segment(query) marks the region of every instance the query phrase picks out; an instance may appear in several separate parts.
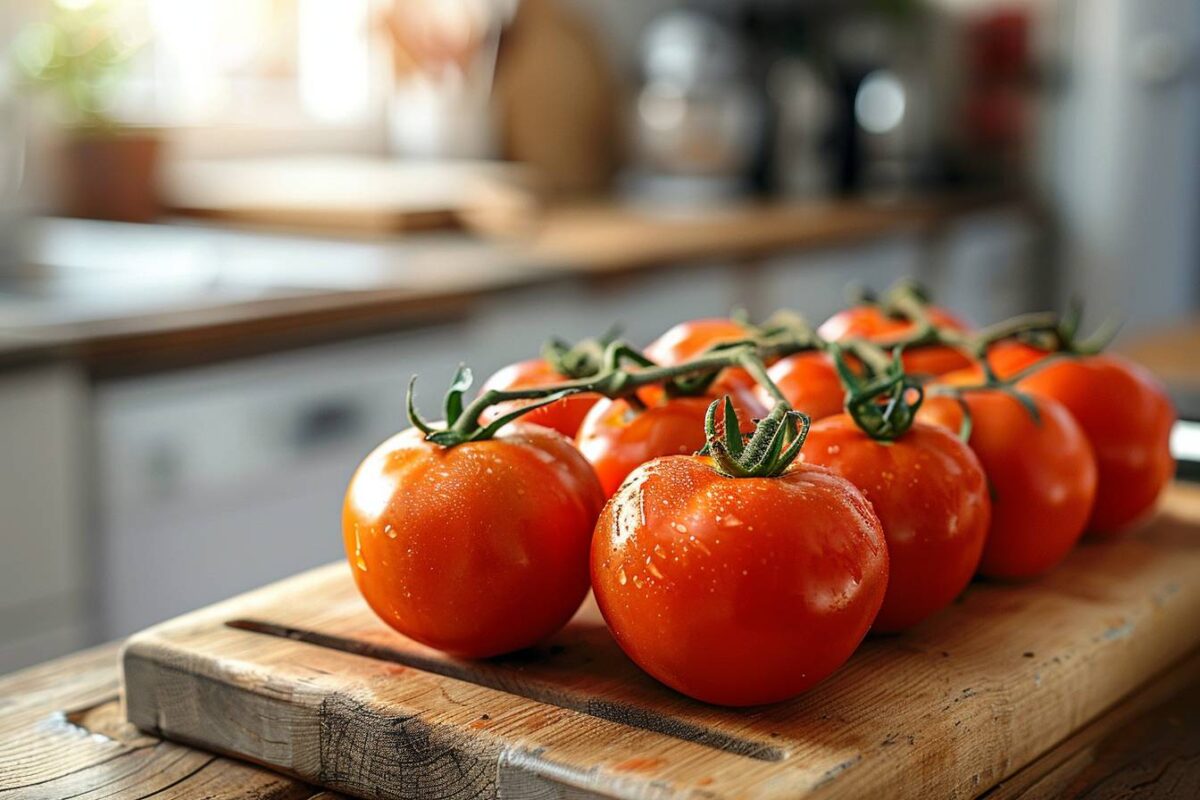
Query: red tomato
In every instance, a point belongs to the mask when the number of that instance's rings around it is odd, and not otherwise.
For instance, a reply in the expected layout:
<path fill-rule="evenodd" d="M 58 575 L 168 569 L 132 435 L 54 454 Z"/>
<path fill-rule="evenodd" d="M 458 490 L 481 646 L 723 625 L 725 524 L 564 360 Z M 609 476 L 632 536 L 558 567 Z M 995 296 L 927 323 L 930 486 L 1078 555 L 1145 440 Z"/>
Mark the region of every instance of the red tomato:
<path fill-rule="evenodd" d="M 888 340 L 912 332 L 914 324 L 905 318 L 891 317 L 876 305 L 862 305 L 840 311 L 824 322 L 818 330 L 819 335 L 830 341 L 840 341 L 852 338 L 858 338 L 874 341 Z M 939 375 L 971 365 L 971 360 L 967 355 L 953 348 L 939 345 L 906 350 L 903 356 L 904 369 L 911 374 Z M 963 332 L 970 328 L 967 324 L 946 310 L 929 306 L 926 311 L 931 321 L 940 327 Z"/>
<path fill-rule="evenodd" d="M 941 427 L 917 423 L 906 434 L 891 442 L 877 442 L 861 431 L 850 416 L 844 414 L 824 419 L 812 425 L 802 455 L 807 463 L 827 466 L 863 491 L 882 523 L 890 558 L 890 572 L 886 595 L 872 630 L 889 633 L 909 628 L 950 604 L 967 585 L 977 570 L 987 534 L 991 511 L 985 474 L 976 456 L 958 437 Z"/>
<path fill-rule="evenodd" d="M 1117 535 L 1153 511 L 1158 496 L 1174 475 L 1175 463 L 1169 448 L 1169 436 L 1176 417 L 1171 401 L 1158 381 L 1140 366 L 1116 356 L 1102 355 L 1078 358 L 1062 358 L 1032 373 L 1018 384 L 1019 389 L 1059 401 L 1080 425 L 1095 454 L 1098 471 L 1097 497 L 1088 525 L 1089 532 L 1103 536 Z"/>
<path fill-rule="evenodd" d="M 706 438 L 703 421 L 713 397 L 682 397 L 666 399 L 662 391 L 638 393 L 649 402 L 645 410 L 636 409 L 625 399 L 603 399 L 595 405 L 583 422 L 576 440 L 577 446 L 594 468 L 606 496 L 611 496 L 634 469 L 644 463 L 660 456 L 693 454 L 704 447 Z M 754 426 L 748 414 L 740 413 L 744 433 L 753 433 Z"/>
<path fill-rule="evenodd" d="M 1008 393 L 992 390 L 967 392 L 965 399 L 973 418 L 969 444 L 984 468 L 991 492 L 992 518 L 979 572 L 990 577 L 1018 579 L 1034 577 L 1050 570 L 1068 554 L 1082 534 L 1096 497 L 1097 477 L 1095 458 L 1081 428 L 1063 406 L 1050 398 L 1033 397 L 1040 418 L 1036 422 L 1025 407 Z M 943 425 L 957 432 L 964 416 L 958 402 L 950 397 L 927 397 L 918 413 L 918 419 Z"/>
<path fill-rule="evenodd" d="M 503 429 L 495 438 L 446 448 L 426 441 L 420 432 L 412 428 L 382 443 L 358 468 L 348 487 L 343 512 L 344 543 L 356 583 L 368 604 L 387 624 L 416 641 L 461 657 L 487 657 L 531 646 L 558 630 L 575 612 L 588 590 L 588 550 L 593 526 L 605 498 L 590 467 L 566 438 L 548 429 L 518 422 Z"/>
<path fill-rule="evenodd" d="M 574 437 L 587 413 L 601 396 L 589 393 L 582 393 L 568 396 L 529 412 L 520 418 L 524 422 L 534 423 L 554 429 L 568 437 Z M 556 372 L 545 359 L 533 359 L 513 364 L 503 368 L 489 378 L 482 386 L 481 392 L 489 390 L 508 390 L 538 388 L 563 382 L 570 379 Z M 486 424 L 516 409 L 538 401 L 513 401 L 489 407 L 482 415 L 482 421 Z"/>
<path fill-rule="evenodd" d="M 736 321 L 723 318 L 711 318 L 684 322 L 673 327 L 645 348 L 644 354 L 659 365 L 671 366 L 696 358 L 714 345 L 748 338 L 753 334 Z M 713 396 L 729 394 L 744 406 L 751 407 L 755 404 L 754 393 L 757 383 L 746 370 L 739 368 L 727 368 L 719 375 L 712 385 Z"/>
<path fill-rule="evenodd" d="M 813 421 L 842 412 L 845 393 L 834 364 L 828 355 L 817 351 L 807 351 L 784 357 L 768 369 L 768 375 L 774 381 L 793 408 L 807 414 Z M 755 392 L 757 400 L 768 408 L 773 404 L 773 398 L 761 387 L 756 387 Z"/>
<path fill-rule="evenodd" d="M 747 338 L 752 335 L 744 326 L 733 320 L 724 318 L 710 318 L 687 321 L 674 326 L 645 348 L 644 354 L 657 363 L 667 365 L 676 364 L 696 357 L 714 345 Z"/>
<path fill-rule="evenodd" d="M 1047 352 L 1022 342 L 1010 340 L 1005 340 L 992 345 L 988 350 L 988 361 L 994 372 L 999 378 L 1007 378 L 1015 375 L 1022 370 L 1046 357 Z"/>
<path fill-rule="evenodd" d="M 617 642 L 630 658 L 655 678 L 686 695 L 710 703 L 743 707 L 790 698 L 824 679 L 846 661 L 864 637 L 883 599 L 888 575 L 887 549 L 879 522 L 859 489 L 824 468 L 800 464 L 774 478 L 726 478 L 704 457 L 671 457 L 654 460 L 635 471 L 603 510 L 592 543 L 592 581 L 597 602 Z"/>

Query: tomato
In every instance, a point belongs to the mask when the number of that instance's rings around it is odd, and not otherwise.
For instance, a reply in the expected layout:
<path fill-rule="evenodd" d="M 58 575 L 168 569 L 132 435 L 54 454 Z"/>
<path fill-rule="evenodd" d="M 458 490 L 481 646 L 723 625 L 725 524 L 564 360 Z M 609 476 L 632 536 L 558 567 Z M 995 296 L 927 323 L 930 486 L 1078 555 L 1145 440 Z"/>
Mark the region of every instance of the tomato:
<path fill-rule="evenodd" d="M 841 413 L 843 407 L 845 392 L 835 367 L 829 356 L 816 350 L 794 354 L 780 359 L 768 369 L 768 375 L 774 381 L 793 408 L 806 414 L 813 420 Z M 766 407 L 773 405 L 773 398 L 761 387 L 755 387 L 756 398 Z"/>
<path fill-rule="evenodd" d="M 861 305 L 838 312 L 823 323 L 818 330 L 819 335 L 830 341 L 840 341 L 852 338 L 860 338 L 872 341 L 887 340 L 913 332 L 914 324 L 904 317 L 891 317 L 876 305 Z M 971 365 L 971 360 L 967 355 L 951 347 L 937 345 L 906 350 L 903 355 L 904 369 L 911 374 L 924 375 L 939 375 Z M 935 325 L 951 330 L 964 331 L 969 329 L 968 325 L 949 311 L 935 307 L 926 307 L 926 313 Z"/>
<path fill-rule="evenodd" d="M 964 398 L 973 418 L 969 444 L 983 466 L 991 491 L 992 519 L 978 572 L 989 577 L 1020 579 L 1033 577 L 1049 571 L 1065 557 L 1082 535 L 1096 497 L 1097 471 L 1092 449 L 1078 423 L 1060 403 L 1046 397 L 1031 397 L 1039 415 L 1037 421 L 1013 395 L 997 390 L 968 391 Z M 917 414 L 919 420 L 941 424 L 956 432 L 962 423 L 963 411 L 955 399 L 941 395 L 927 398 Z"/>
<path fill-rule="evenodd" d="M 357 586 L 372 609 L 391 627 L 417 641 L 460 657 L 487 657 L 531 646 L 558 630 L 575 612 L 588 590 L 588 551 L 592 530 L 604 499 L 592 469 L 566 438 L 546 428 L 517 422 L 504 428 L 494 438 L 446 448 L 428 441 L 414 428 L 388 439 L 364 460 L 349 483 L 343 510 L 343 540 Z"/>
<path fill-rule="evenodd" d="M 638 393 L 649 402 L 644 410 L 636 409 L 625 399 L 602 399 L 592 409 L 581 426 L 576 441 L 578 448 L 593 466 L 606 496 L 611 496 L 634 469 L 644 463 L 660 456 L 693 454 L 704 447 L 706 439 L 703 419 L 713 398 L 707 396 L 667 398 L 659 391 Z M 748 414 L 742 413 L 742 432 L 751 433 L 754 427 Z"/>
<path fill-rule="evenodd" d="M 1114 355 L 1102 355 L 1076 358 L 1063 357 L 1019 381 L 1018 389 L 1053 399 L 1064 405 L 1081 427 L 1094 452 L 1098 469 L 1098 487 L 1095 505 L 1088 523 L 1088 532 L 1106 537 L 1118 534 L 1153 511 L 1158 497 L 1174 474 L 1175 466 L 1168 441 L 1176 417 L 1171 401 L 1158 381 L 1140 366 Z"/>
<path fill-rule="evenodd" d="M 574 437 L 588 411 L 596 403 L 600 396 L 592 393 L 580 393 L 565 397 L 529 412 L 520 419 L 525 422 L 539 424 L 556 430 L 568 437 Z M 532 359 L 508 365 L 492 375 L 483 385 L 481 391 L 537 388 L 564 382 L 570 379 L 558 373 L 545 359 Z M 485 424 L 517 409 L 537 401 L 513 401 L 489 407 L 481 416 Z"/>
<path fill-rule="evenodd" d="M 1022 342 L 1010 340 L 1004 340 L 989 346 L 987 358 L 989 363 L 997 377 L 1004 379 L 1015 375 L 1022 370 L 1046 357 L 1047 352 Z"/>
<path fill-rule="evenodd" d="M 644 353 L 658 364 L 671 365 L 694 358 L 715 345 L 747 338 L 752 335 L 746 327 L 734 320 L 723 318 L 709 318 L 684 322 L 674 326 L 645 348 Z"/>
<path fill-rule="evenodd" d="M 637 468 L 601 513 L 592 544 L 592 581 L 597 603 L 618 644 L 634 662 L 660 681 L 693 698 L 722 705 L 741 706 L 773 702 L 792 697 L 824 679 L 848 659 L 867 632 L 885 595 L 888 571 L 887 550 L 880 525 L 863 493 L 844 479 L 823 468 L 797 463 L 778 478 L 727 478 L 716 471 L 706 457 L 683 456 L 657 459 Z"/>
<path fill-rule="evenodd" d="M 644 354 L 658 365 L 670 366 L 694 359 L 714 345 L 741 340 L 752 336 L 752 332 L 734 320 L 722 318 L 711 318 L 688 321 L 674 326 L 645 348 Z M 735 367 L 724 369 L 711 386 L 714 397 L 728 393 L 743 406 L 751 407 L 758 403 L 753 396 L 758 383 L 745 369 Z"/>
<path fill-rule="evenodd" d="M 942 427 L 918 423 L 893 442 L 879 442 L 863 433 L 848 414 L 825 418 L 812 426 L 802 454 L 807 463 L 827 466 L 862 490 L 882 523 L 890 558 L 890 572 L 886 595 L 872 629 L 886 633 L 909 628 L 950 604 L 970 582 L 978 566 L 987 534 L 991 511 L 985 475 L 977 457 L 958 437 Z"/>

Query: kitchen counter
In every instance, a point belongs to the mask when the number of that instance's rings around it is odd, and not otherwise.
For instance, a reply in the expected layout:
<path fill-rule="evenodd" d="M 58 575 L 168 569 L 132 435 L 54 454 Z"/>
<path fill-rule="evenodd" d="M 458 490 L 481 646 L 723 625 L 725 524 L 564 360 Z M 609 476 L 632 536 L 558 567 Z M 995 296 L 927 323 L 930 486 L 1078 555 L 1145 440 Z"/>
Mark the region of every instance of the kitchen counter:
<path fill-rule="evenodd" d="M 219 797 L 231 800 L 336 800 L 340 797 L 263 768 L 145 735 L 125 722 L 119 701 L 118 644 L 111 644 L 53 661 L 0 679 L 0 798 L 37 798 L 86 797 L 107 799 Z M 1193 654 L 1004 782 L 981 793 L 989 798 L 1084 797 L 1099 800 L 1122 797 L 1191 798 L 1200 795 L 1200 653 Z"/>
<path fill-rule="evenodd" d="M 399 238 L 332 238 L 240 230 L 192 223 L 137 225 L 61 219 L 35 220 L 28 230 L 27 264 L 0 284 L 0 366 L 39 357 L 77 358 L 91 374 L 103 376 L 147 372 L 417 325 L 467 314 L 473 301 L 498 291 L 568 280 L 613 280 L 630 273 L 714 261 L 749 263 L 768 256 L 905 234 L 934 237 L 955 217 L 983 210 L 1030 207 L 1012 197 L 946 196 L 940 198 L 887 204 L 858 201 L 790 204 L 749 204 L 688 212 L 606 205 L 550 210 L 520 226 L 480 237 L 460 232 L 421 233 Z"/>

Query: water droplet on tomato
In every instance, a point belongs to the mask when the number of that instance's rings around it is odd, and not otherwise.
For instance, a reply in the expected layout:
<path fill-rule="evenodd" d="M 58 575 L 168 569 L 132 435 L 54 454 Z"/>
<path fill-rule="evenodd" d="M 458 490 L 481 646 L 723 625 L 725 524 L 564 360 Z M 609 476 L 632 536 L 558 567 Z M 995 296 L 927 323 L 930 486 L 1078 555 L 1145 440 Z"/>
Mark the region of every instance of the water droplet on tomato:
<path fill-rule="evenodd" d="M 627 584 L 627 577 L 623 567 L 619 568 L 617 577 L 618 579 L 618 583 L 623 586 Z"/>

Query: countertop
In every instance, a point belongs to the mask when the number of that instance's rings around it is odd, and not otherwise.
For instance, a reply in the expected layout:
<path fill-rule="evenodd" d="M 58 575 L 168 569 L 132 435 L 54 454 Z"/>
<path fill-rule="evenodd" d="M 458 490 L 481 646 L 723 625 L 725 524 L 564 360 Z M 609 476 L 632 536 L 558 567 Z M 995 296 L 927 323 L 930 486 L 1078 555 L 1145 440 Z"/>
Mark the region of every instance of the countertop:
<path fill-rule="evenodd" d="M 0 279 L 0 367 L 47 357 L 74 358 L 97 375 L 144 371 L 157 366 L 210 360 L 413 325 L 467 313 L 473 301 L 497 291 L 559 280 L 602 281 L 633 272 L 718 260 L 744 262 L 776 254 L 864 241 L 898 234 L 935 235 L 960 214 L 1009 207 L 1027 212 L 1032 205 L 1011 196 L 948 195 L 900 202 L 835 201 L 806 203 L 750 203 L 690 211 L 612 204 L 550 209 L 519 225 L 484 234 L 459 231 L 337 238 L 239 229 L 187 221 L 142 225 L 50 218 L 32 220 L 25 232 L 23 265 Z"/>

